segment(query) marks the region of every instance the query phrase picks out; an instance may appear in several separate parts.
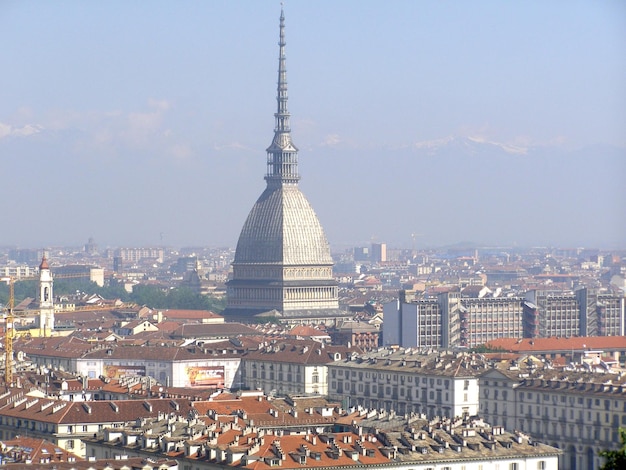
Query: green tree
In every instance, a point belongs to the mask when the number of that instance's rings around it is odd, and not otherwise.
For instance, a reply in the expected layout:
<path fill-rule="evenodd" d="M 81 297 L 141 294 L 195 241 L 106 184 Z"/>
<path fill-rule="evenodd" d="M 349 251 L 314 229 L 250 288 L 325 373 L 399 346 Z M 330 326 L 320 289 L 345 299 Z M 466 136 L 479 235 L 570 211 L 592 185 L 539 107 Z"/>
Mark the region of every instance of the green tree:
<path fill-rule="evenodd" d="M 621 470 L 626 469 L 626 428 L 619 428 L 620 439 L 621 443 L 619 449 L 615 450 L 610 450 L 606 449 L 599 452 L 599 455 L 606 460 L 599 470 Z"/>
<path fill-rule="evenodd" d="M 14 302 L 16 306 L 25 299 L 28 298 L 36 298 L 38 286 L 38 281 L 34 280 L 28 280 L 26 281 L 16 281 L 13 286 L 14 294 Z M 9 298 L 9 285 L 4 282 L 0 282 L 0 304 L 7 305 Z"/>
<path fill-rule="evenodd" d="M 166 288 L 150 285 L 137 285 L 133 287 L 132 293 L 128 293 L 121 284 L 114 284 L 100 288 L 96 283 L 77 279 L 61 279 L 54 281 L 54 296 L 70 295 L 79 292 L 87 294 L 97 294 L 106 299 L 119 299 L 125 302 L 130 302 L 158 309 L 180 309 L 209 310 L 220 314 L 225 308 L 225 300 L 210 296 L 198 294 L 187 288 Z M 36 298 L 39 281 L 33 280 L 15 282 L 14 287 L 15 304 L 17 305 L 27 297 Z M 0 283 L 0 305 L 7 305 L 9 297 L 9 287 L 4 283 Z"/>
<path fill-rule="evenodd" d="M 482 344 L 474 347 L 470 349 L 471 352 L 480 353 L 504 352 L 504 349 L 501 347 L 497 347 L 487 346 L 486 344 Z"/>

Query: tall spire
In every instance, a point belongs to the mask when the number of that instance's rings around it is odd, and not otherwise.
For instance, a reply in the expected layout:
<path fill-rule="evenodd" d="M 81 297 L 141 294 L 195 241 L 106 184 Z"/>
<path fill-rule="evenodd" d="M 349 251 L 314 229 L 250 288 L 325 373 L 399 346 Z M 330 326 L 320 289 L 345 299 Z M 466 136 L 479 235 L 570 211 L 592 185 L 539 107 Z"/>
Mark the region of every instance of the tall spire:
<path fill-rule="evenodd" d="M 290 116 L 287 106 L 288 99 L 285 48 L 285 25 L 284 12 L 281 7 L 279 46 L 279 61 L 277 95 L 277 111 L 275 115 L 275 125 L 273 141 L 267 150 L 267 173 L 265 177 L 268 185 L 274 187 L 286 184 L 297 184 L 300 178 L 298 172 L 298 150 L 291 141 L 290 127 L 289 120 Z"/>

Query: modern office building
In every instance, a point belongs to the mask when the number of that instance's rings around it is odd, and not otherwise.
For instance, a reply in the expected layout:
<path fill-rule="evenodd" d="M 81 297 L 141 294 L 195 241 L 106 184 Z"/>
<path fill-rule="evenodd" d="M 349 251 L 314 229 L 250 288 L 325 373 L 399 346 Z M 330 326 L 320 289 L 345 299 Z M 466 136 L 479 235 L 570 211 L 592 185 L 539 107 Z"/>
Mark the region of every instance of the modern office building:
<path fill-rule="evenodd" d="M 285 49 L 285 15 L 281 13 L 280 26 L 278 82 L 274 137 L 267 151 L 266 188 L 253 206 L 241 231 L 234 258 L 232 278 L 227 285 L 227 302 L 226 317 L 241 319 L 268 312 L 287 321 L 325 321 L 330 324 L 340 313 L 338 306 L 338 287 L 332 272 L 333 263 L 328 242 L 322 226 L 309 202 L 299 188 L 298 149 L 291 141 L 290 116 L 287 107 L 288 100 Z"/>
<path fill-rule="evenodd" d="M 160 248 L 121 248 L 116 251 L 115 256 L 120 258 L 122 262 L 129 263 L 135 263 L 145 259 L 153 260 L 161 264 L 164 260 L 164 249 Z"/>
<path fill-rule="evenodd" d="M 384 305 L 383 344 L 415 348 L 427 348 L 472 347 L 483 344 L 492 339 L 504 337 L 522 337 L 522 298 L 500 298 L 494 297 L 472 298 L 461 297 L 460 292 L 445 292 L 438 295 L 436 299 L 417 300 L 412 302 L 395 301 Z"/>
<path fill-rule="evenodd" d="M 419 299 L 410 301 L 401 293 L 399 300 L 384 304 L 383 344 L 417 348 L 449 347 L 474 347 L 499 338 L 527 338 L 589 336 L 616 336 L 624 334 L 624 297 L 615 294 L 601 293 L 585 287 L 569 294 L 538 291 L 528 291 L 525 297 L 462 297 L 459 292 L 442 292 L 434 299 Z"/>
<path fill-rule="evenodd" d="M 606 293 L 600 293 L 594 289 L 582 288 L 570 294 L 534 290 L 527 292 L 523 308 L 524 337 L 543 337 L 600 336 L 613 336 L 624 335 L 624 326 L 625 300 L 623 296 Z"/>
<path fill-rule="evenodd" d="M 383 262 L 383 263 L 387 261 L 387 245 L 384 243 L 373 243 L 372 246 L 371 257 L 371 261 L 380 263 Z"/>

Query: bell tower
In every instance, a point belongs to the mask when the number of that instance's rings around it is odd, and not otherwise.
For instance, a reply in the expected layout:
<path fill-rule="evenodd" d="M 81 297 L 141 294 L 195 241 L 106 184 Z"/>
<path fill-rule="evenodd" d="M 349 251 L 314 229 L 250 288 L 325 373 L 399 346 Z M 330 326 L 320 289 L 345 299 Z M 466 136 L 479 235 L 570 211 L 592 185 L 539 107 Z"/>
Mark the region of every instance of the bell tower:
<path fill-rule="evenodd" d="M 39 267 L 39 287 L 37 299 L 39 306 L 39 313 L 38 328 L 39 326 L 41 336 L 49 336 L 54 329 L 54 324 L 55 320 L 54 315 L 53 290 L 53 280 L 51 271 L 45 253 Z"/>

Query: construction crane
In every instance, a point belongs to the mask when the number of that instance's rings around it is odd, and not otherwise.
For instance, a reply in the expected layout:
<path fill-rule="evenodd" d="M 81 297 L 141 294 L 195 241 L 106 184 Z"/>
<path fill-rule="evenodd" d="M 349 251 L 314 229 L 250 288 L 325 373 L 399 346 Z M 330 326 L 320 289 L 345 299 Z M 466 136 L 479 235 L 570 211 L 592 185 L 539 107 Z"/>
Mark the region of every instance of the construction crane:
<path fill-rule="evenodd" d="M 5 383 L 7 386 L 13 384 L 13 375 L 12 371 L 13 355 L 13 341 L 16 336 L 15 319 L 14 305 L 15 301 L 14 286 L 16 279 L 12 276 L 0 278 L 1 280 L 7 283 L 9 287 L 9 296 L 6 308 L 6 312 L 4 316 L 5 320 Z M 31 314 L 35 314 L 37 310 L 25 311 L 25 315 L 19 315 L 22 317 Z M 36 277 L 23 277 L 18 280 L 29 280 L 36 279 Z"/>
<path fill-rule="evenodd" d="M 16 278 L 11 276 L 0 278 L 0 280 L 6 282 L 9 287 L 9 299 L 6 307 L 5 320 L 5 382 L 6 386 L 13 385 L 13 341 L 16 336 L 14 304 L 15 300 L 14 289 L 15 280 L 28 280 L 41 279 L 41 271 L 39 276 L 32 276 Z M 20 317 L 24 317 L 41 313 L 44 309 L 25 310 L 20 313 Z M 66 275 L 59 275 L 58 278 L 73 278 L 84 277 L 84 274 L 70 274 Z M 102 306 L 90 306 L 80 308 L 73 311 L 91 310 L 102 309 Z M 40 324 L 39 329 L 43 328 L 43 335 L 46 336 L 46 324 Z M 48 269 L 47 263 L 44 256 L 41 267 Z M 54 305 L 46 310 L 50 310 L 54 313 Z"/>
<path fill-rule="evenodd" d="M 12 367 L 13 351 L 14 317 L 13 319 L 14 296 L 14 279 L 10 276 L 8 279 L 4 278 L 3 280 L 7 280 L 9 287 L 9 297 L 6 310 L 5 325 L 5 382 L 6 386 L 12 385 L 13 381 Z"/>

